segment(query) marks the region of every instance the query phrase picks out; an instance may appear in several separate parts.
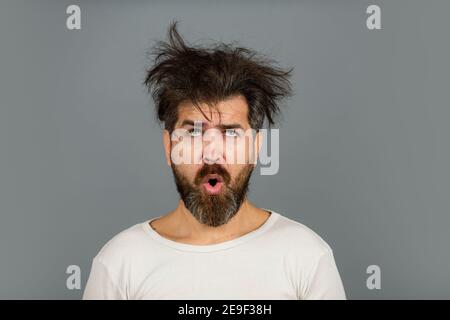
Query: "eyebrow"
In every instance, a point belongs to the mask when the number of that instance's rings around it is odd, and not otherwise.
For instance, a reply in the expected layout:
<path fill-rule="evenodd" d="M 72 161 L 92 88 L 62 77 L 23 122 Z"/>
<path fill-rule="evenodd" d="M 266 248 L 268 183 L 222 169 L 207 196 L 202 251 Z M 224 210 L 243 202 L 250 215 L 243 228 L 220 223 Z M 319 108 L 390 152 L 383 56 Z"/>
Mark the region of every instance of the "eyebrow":
<path fill-rule="evenodd" d="M 241 125 L 238 123 L 233 123 L 229 124 L 220 124 L 216 126 L 218 128 L 223 130 L 230 129 L 237 129 L 235 128 L 243 129 L 242 125 Z M 181 126 L 189 125 L 194 126 L 195 124 L 193 120 L 185 119 L 181 124 Z M 200 123 L 203 127 L 203 123 L 205 122 L 199 121 L 194 121 L 198 123 Z"/>

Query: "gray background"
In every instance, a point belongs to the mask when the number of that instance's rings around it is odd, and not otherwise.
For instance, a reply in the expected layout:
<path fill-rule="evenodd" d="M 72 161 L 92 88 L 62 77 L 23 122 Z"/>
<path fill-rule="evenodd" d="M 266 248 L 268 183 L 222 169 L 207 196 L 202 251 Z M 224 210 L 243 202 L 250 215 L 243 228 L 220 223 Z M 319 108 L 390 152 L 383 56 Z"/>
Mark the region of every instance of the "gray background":
<path fill-rule="evenodd" d="M 294 87 L 295 95 L 289 102 L 281 128 L 280 172 L 274 176 L 253 176 L 250 198 L 259 206 L 273 209 L 312 228 L 332 246 L 349 299 L 450 298 L 450 232 L 450 173 L 449 44 L 449 1 L 278 1 L 276 5 L 268 1 L 132 1 L 12 1 L 0 1 L 0 298 L 80 299 L 83 290 L 66 290 L 66 266 L 73 264 L 81 266 L 83 289 L 89 273 L 91 260 L 105 242 L 124 228 L 174 209 L 177 199 L 171 173 L 164 163 L 159 125 L 153 120 L 152 103 L 141 84 L 148 63 L 146 52 L 155 39 L 164 38 L 169 21 L 180 20 L 180 31 L 191 43 L 209 40 L 238 41 L 278 60 L 283 66 L 295 66 Z M 366 9 L 369 4 L 381 5 L 382 30 L 369 31 L 366 27 Z M 74 32 L 66 29 L 66 6 L 80 4 L 82 29 Z M 366 286 L 366 267 L 372 264 L 381 266 L 381 290 L 368 290 Z"/>

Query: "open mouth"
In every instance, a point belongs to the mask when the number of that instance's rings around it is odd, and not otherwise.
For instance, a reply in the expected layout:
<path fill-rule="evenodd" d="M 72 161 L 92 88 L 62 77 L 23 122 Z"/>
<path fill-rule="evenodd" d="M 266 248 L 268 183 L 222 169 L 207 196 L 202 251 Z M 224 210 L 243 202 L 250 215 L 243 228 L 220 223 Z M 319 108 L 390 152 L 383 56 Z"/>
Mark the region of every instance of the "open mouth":
<path fill-rule="evenodd" d="M 210 174 L 206 176 L 205 176 L 202 181 L 202 185 L 204 189 L 208 194 L 212 195 L 220 193 L 224 183 L 223 179 L 220 175 L 216 174 Z"/>

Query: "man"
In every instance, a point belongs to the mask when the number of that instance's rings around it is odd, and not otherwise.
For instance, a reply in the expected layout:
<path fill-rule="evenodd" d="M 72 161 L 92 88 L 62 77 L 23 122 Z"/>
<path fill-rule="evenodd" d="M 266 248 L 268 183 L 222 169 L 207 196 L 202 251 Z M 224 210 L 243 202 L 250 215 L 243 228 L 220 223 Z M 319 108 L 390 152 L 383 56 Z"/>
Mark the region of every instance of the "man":
<path fill-rule="evenodd" d="M 248 185 L 262 142 L 261 130 L 266 119 L 270 126 L 279 112 L 278 102 L 291 93 L 289 77 L 292 70 L 283 71 L 249 49 L 223 44 L 208 48 L 188 46 L 176 30 L 176 22 L 170 26 L 168 42 L 159 42 L 155 49 L 155 63 L 148 72 L 145 82 L 152 94 L 156 107 L 158 118 L 164 125 L 163 139 L 167 164 L 171 167 L 180 198 L 178 205 L 173 211 L 136 225 L 118 234 L 105 245 L 93 260 L 91 272 L 83 295 L 83 299 L 347 299 L 330 246 L 309 228 L 274 211 L 256 207 L 247 198 Z"/>

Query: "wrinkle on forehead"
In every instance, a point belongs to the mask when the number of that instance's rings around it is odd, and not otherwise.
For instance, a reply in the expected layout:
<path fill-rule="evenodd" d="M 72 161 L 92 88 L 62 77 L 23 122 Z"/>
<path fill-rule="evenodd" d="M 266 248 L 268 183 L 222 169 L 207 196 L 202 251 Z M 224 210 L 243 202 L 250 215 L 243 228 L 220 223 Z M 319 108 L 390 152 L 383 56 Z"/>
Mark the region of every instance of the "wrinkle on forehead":
<path fill-rule="evenodd" d="M 204 123 L 211 122 L 209 123 L 215 124 L 225 122 L 238 122 L 243 124 L 243 125 L 248 123 L 248 117 L 247 119 L 248 109 L 247 102 L 243 96 L 234 96 L 224 100 L 223 100 L 215 104 L 200 103 L 197 108 L 192 102 L 185 102 L 180 104 L 178 112 L 178 123 L 181 123 L 183 120 L 188 119 L 195 121 L 200 121 Z"/>

